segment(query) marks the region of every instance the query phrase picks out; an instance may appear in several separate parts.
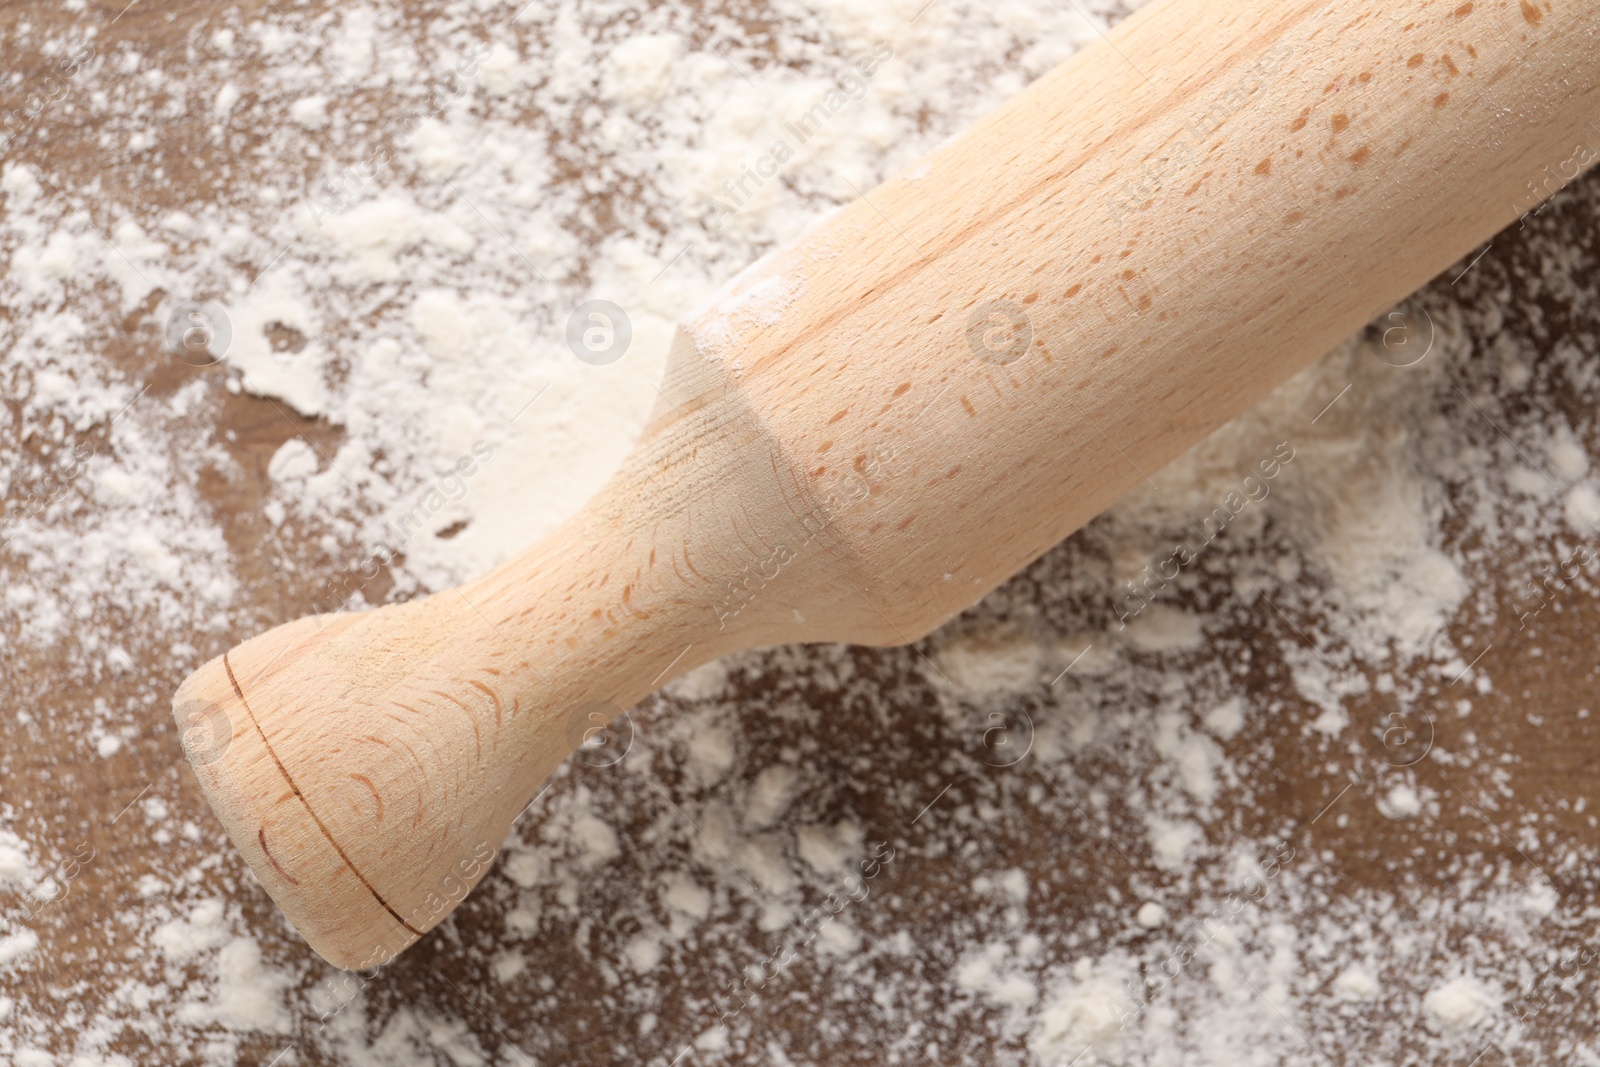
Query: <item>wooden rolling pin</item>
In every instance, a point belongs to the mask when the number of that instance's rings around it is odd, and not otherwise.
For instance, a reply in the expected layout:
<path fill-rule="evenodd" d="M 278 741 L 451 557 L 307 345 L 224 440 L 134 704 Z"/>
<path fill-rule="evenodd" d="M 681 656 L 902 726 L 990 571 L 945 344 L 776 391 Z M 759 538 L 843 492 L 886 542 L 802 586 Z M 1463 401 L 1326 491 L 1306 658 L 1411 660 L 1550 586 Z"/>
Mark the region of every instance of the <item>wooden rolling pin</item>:
<path fill-rule="evenodd" d="M 798 640 L 894 645 L 923 637 L 1104 509 L 1132 486 L 1509 223 L 1594 160 L 1600 102 L 1600 5 L 1588 0 L 1166 0 L 1146 8 L 947 145 L 744 272 L 680 325 L 658 408 L 635 450 L 603 491 L 551 536 L 462 589 L 374 611 L 301 619 L 245 642 L 192 674 L 174 701 L 203 790 L 258 877 L 316 951 L 341 968 L 378 965 L 434 927 L 485 873 L 511 823 L 589 729 L 688 669 L 736 650 Z"/>

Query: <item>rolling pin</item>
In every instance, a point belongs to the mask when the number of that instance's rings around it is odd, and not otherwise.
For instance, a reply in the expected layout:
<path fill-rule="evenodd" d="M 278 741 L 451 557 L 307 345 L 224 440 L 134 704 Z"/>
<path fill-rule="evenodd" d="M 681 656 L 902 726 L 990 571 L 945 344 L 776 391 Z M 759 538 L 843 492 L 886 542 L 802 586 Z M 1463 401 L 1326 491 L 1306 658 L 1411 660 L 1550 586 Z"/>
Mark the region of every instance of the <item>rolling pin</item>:
<path fill-rule="evenodd" d="M 656 409 L 634 450 L 599 494 L 549 537 L 472 583 L 408 603 L 291 621 L 204 664 L 177 691 L 173 709 L 204 793 L 259 880 L 318 954 L 344 969 L 377 966 L 428 932 L 483 877 L 514 819 L 590 729 L 689 669 L 737 650 L 788 642 L 908 643 L 924 636 L 1081 526 L 1131 487 L 1544 199 L 1595 159 L 1600 111 L 1600 7 L 1591 0 L 1164 0 L 1145 8 L 943 147 L 750 267 L 679 323 Z"/>

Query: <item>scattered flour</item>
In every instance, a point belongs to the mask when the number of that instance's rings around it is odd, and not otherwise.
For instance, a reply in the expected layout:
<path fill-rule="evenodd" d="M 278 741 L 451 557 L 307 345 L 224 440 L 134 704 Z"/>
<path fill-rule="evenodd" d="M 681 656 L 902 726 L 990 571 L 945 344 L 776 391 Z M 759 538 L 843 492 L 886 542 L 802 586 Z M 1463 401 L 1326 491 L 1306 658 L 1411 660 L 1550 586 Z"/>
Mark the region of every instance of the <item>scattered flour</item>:
<path fill-rule="evenodd" d="M 37 934 L 30 930 L 26 929 L 0 937 L 0 968 L 15 968 L 38 948 L 39 940 Z"/>
<path fill-rule="evenodd" d="M 1485 262 L 1454 291 L 1407 302 L 1436 331 L 1431 356 L 1403 370 L 1383 359 L 1386 332 L 1352 339 L 1197 447 L 918 650 L 774 649 L 700 667 L 639 710 L 636 746 L 615 769 L 567 766 L 506 842 L 493 876 L 426 945 L 372 976 L 340 976 L 312 957 L 256 888 L 189 786 L 127 777 L 176 758 L 165 703 L 180 676 L 237 637 L 312 610 L 300 574 L 348 574 L 385 549 L 400 550 L 352 607 L 444 588 L 501 561 L 573 512 L 618 463 L 646 418 L 676 320 L 692 307 L 704 355 L 734 356 L 739 331 L 779 313 L 804 282 L 774 275 L 731 296 L 720 284 L 1088 43 L 1130 4 L 777 1 L 763 10 L 558 0 L 538 5 L 450 5 L 412 24 L 387 7 L 210 15 L 166 51 L 85 16 L 0 28 L 8 49 L 94 55 L 47 101 L 34 129 L 103 131 L 107 175 L 72 173 L 27 139 L 0 166 L 4 381 L 1 678 L 18 738 L 102 767 L 118 798 L 96 832 L 140 840 L 143 868 L 77 849 L 71 821 L 18 801 L 74 792 L 0 750 L 0 1059 L 26 1066 L 142 1063 L 145 1045 L 205 1064 L 666 1062 L 1318 1064 L 1328 1049 L 1368 1063 L 1471 1061 L 1481 1037 L 1531 1061 L 1563 1031 L 1515 1027 L 1514 1013 L 1564 942 L 1600 914 L 1565 888 L 1597 857 L 1518 812 L 1516 767 L 1478 734 L 1502 665 L 1478 634 L 1497 620 L 1543 619 L 1594 593 L 1585 575 L 1529 593 L 1497 587 L 1496 566 L 1538 578 L 1600 527 L 1593 329 L 1511 319 L 1517 305 L 1593 307 L 1596 258 L 1543 216 L 1534 273 Z M 1129 618 L 1127 589 L 1280 447 L 1294 454 L 1270 489 Z M 633 336 L 615 363 L 586 364 L 567 348 L 568 316 L 593 298 L 621 306 Z M 1395 889 L 1336 889 L 1348 829 L 1397 836 Z M 1447 841 L 1432 828 L 1455 794 L 1422 778 L 1443 766 L 1539 865 L 1534 871 L 1497 834 Z M 835 92 L 841 107 L 769 180 L 735 189 L 796 116 Z M 117 172 L 163 183 L 201 142 L 230 175 L 216 194 L 128 188 Z M 1384 748 L 1392 726 L 1423 709 L 1460 725 L 1415 766 Z M 1327 811 L 1285 811 L 1269 786 L 1291 772 L 1329 781 Z M 1028 744 L 1015 765 L 983 757 L 991 716 Z M 202 330 L 180 374 L 163 342 L 174 321 Z M 881 42 L 894 51 L 868 80 L 844 76 Z M 446 498 L 414 531 L 395 533 L 431 492 Z M 468 455 L 488 473 L 447 481 Z M 238 496 L 264 472 L 265 498 Z"/>

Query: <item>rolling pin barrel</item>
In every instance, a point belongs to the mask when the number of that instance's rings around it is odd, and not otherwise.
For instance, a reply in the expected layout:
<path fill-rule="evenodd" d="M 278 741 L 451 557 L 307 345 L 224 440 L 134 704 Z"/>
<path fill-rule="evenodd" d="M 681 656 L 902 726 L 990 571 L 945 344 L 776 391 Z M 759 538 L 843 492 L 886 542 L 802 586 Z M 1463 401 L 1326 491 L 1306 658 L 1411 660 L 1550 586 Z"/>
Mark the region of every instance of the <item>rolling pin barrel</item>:
<path fill-rule="evenodd" d="M 688 669 L 731 651 L 786 641 L 908 642 L 927 634 L 1090 519 L 1141 480 L 1544 198 L 1544 174 L 1587 168 L 1600 135 L 1600 6 L 1578 0 L 1316 0 L 1166 0 L 1147 8 L 945 146 L 750 268 L 682 322 L 658 407 L 638 446 L 600 494 L 545 541 L 463 588 L 371 612 L 302 619 L 262 634 L 199 668 L 173 704 L 203 790 L 258 877 L 314 948 L 339 967 L 383 963 L 439 922 L 485 873 L 509 827 L 554 768 L 609 718 Z"/>

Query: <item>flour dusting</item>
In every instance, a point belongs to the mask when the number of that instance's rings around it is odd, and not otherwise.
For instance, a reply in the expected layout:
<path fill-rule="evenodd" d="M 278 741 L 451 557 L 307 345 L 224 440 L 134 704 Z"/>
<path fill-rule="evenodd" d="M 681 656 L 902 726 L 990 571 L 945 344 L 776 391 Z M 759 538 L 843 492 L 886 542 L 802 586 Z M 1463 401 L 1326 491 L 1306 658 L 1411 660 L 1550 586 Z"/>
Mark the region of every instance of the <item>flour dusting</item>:
<path fill-rule="evenodd" d="M 760 258 L 918 158 L 1099 35 L 1137 3 L 785 1 L 759 7 L 560 2 L 207 11 L 182 23 L 149 4 L 107 14 L 78 1 L 0 26 L 19 63 L 0 133 L 0 304 L 0 454 L 0 660 L 8 740 L 0 754 L 0 1059 L 21 1065 L 721 1063 L 1308 1064 L 1583 1061 L 1592 1042 L 1595 816 L 1582 774 L 1551 778 L 1545 739 L 1589 736 L 1593 697 L 1541 688 L 1541 663 L 1570 661 L 1574 619 L 1594 621 L 1600 339 L 1593 324 L 1600 186 L 1589 180 L 1278 389 L 947 627 L 910 649 L 786 646 L 702 666 L 630 713 L 632 744 L 615 765 L 568 762 L 514 828 L 480 890 L 420 945 L 377 972 L 338 973 L 313 956 L 255 882 L 196 792 L 166 706 L 180 677 L 242 637 L 315 610 L 359 609 L 449 588 L 504 560 L 572 514 L 620 462 L 646 419 L 680 318 L 706 357 L 736 364 L 740 337 L 773 324 L 825 263 L 775 265 Z"/>

